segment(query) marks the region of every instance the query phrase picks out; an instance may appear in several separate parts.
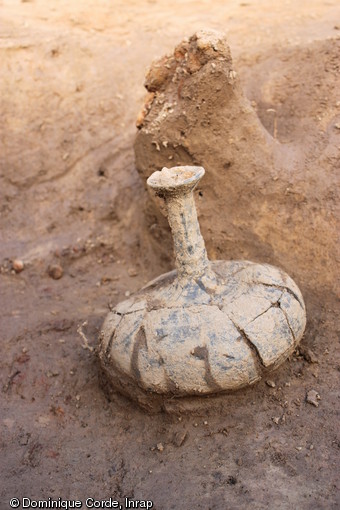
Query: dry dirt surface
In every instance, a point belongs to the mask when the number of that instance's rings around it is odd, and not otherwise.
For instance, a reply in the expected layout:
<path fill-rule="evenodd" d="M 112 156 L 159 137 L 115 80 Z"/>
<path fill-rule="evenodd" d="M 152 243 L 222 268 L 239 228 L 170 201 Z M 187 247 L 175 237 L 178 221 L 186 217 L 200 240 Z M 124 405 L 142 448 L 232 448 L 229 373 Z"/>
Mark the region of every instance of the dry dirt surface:
<path fill-rule="evenodd" d="M 154 277 L 174 267 L 167 237 L 162 250 L 144 215 L 148 200 L 143 181 L 136 171 L 134 157 L 135 122 L 144 99 L 144 76 L 148 65 L 198 29 L 212 28 L 226 32 L 245 95 L 255 104 L 260 119 L 267 132 L 283 144 L 298 140 L 309 145 L 307 164 L 316 165 L 310 146 L 314 142 L 325 182 L 331 175 L 324 214 L 322 201 L 317 207 L 325 225 L 337 222 L 336 188 L 339 184 L 340 112 L 339 36 L 340 10 L 337 0 L 238 1 L 88 0 L 0 0 L 1 145 L 0 203 L 1 325 L 1 470 L 0 509 L 7 509 L 11 498 L 82 500 L 112 498 L 124 502 L 124 497 L 152 500 L 156 510 L 313 509 L 339 509 L 339 346 L 340 328 L 335 243 L 316 225 L 313 251 L 302 247 L 297 236 L 289 249 L 296 249 L 302 259 L 292 275 L 302 290 L 307 305 L 308 325 L 299 350 L 268 380 L 225 397 L 218 406 L 204 405 L 193 414 L 148 415 L 118 394 L 107 400 L 98 381 L 98 366 L 94 352 L 98 333 L 107 310 Z M 282 254 L 263 251 L 256 235 L 241 246 L 245 254 L 254 249 L 257 259 L 280 265 Z M 211 258 L 226 258 L 237 253 L 237 234 L 235 230 L 232 244 L 224 243 L 217 254 L 208 238 Z M 314 187 L 307 170 L 305 177 L 309 191 Z M 301 86 L 308 96 L 301 103 Z"/>

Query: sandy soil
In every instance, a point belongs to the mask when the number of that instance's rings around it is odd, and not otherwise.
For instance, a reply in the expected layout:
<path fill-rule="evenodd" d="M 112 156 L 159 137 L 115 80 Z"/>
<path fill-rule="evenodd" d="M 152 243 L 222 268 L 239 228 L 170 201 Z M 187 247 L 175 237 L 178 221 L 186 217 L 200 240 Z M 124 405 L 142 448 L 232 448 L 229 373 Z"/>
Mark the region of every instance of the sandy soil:
<path fill-rule="evenodd" d="M 274 128 L 266 115 L 267 99 L 264 75 L 271 70 L 280 51 L 307 51 L 339 37 L 340 11 L 337 1 L 214 1 L 172 1 L 36 1 L 2 0 L 0 4 L 1 91 L 0 262 L 2 331 L 1 386 L 1 508 L 7 509 L 11 497 L 81 499 L 151 498 L 157 510 L 180 509 L 335 509 L 340 507 L 338 483 L 340 439 L 338 429 L 339 401 L 339 301 L 335 298 L 334 285 L 311 289 L 305 274 L 302 284 L 308 311 L 308 325 L 301 349 L 271 377 L 275 387 L 262 383 L 225 398 L 223 405 L 188 416 L 147 415 L 118 395 L 108 403 L 98 383 L 98 368 L 93 351 L 101 323 L 108 309 L 149 280 L 172 267 L 171 255 L 155 250 L 142 216 L 146 199 L 144 184 L 135 169 L 133 148 L 136 118 L 145 94 L 143 86 L 145 71 L 153 59 L 171 50 L 184 37 L 203 27 L 227 31 L 235 63 L 249 98 L 265 105 L 260 117 L 269 133 Z M 284 106 L 278 130 L 281 137 L 299 136 L 304 128 L 304 110 L 310 123 L 327 118 L 327 96 L 314 97 L 301 113 L 290 101 L 292 88 L 282 79 L 276 91 Z M 47 273 L 51 263 L 63 267 L 63 277 L 55 281 Z M 315 389 L 321 396 L 318 408 L 306 402 L 306 393 Z M 12 270 L 13 259 L 21 259 L 26 267 L 18 274 Z M 332 149 L 339 150 L 340 132 L 329 136 Z M 89 342 L 90 350 L 76 329 L 87 320 L 83 330 Z M 339 160 L 333 154 L 327 168 L 338 168 Z M 329 222 L 335 222 L 335 209 L 329 209 Z M 318 62 L 323 69 L 323 53 L 316 53 Z M 339 65 L 334 61 L 334 68 L 339 80 Z"/>

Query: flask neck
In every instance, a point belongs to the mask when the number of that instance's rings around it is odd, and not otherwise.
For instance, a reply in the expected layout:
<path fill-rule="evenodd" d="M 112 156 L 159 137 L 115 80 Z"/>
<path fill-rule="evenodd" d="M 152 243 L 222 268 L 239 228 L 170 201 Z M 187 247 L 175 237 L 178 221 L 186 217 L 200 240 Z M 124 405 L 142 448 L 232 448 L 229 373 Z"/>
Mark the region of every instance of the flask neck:
<path fill-rule="evenodd" d="M 192 190 L 178 194 L 165 194 L 164 197 L 166 205 L 168 217 L 168 221 L 171 229 L 176 260 L 176 267 L 179 278 L 195 278 L 203 276 L 207 270 L 209 263 L 205 246 L 204 240 L 201 234 Z"/>

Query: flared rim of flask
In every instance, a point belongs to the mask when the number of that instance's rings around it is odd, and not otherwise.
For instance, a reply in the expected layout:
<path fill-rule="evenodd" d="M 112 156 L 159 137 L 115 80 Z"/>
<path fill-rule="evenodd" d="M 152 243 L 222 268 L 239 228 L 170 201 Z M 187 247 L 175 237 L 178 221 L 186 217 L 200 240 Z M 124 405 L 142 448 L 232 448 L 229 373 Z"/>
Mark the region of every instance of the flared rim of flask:
<path fill-rule="evenodd" d="M 154 172 L 147 180 L 147 184 L 156 191 L 166 193 L 166 192 L 183 191 L 193 189 L 198 182 L 203 176 L 205 173 L 204 167 L 194 166 L 177 166 L 169 168 L 165 167 L 160 171 Z"/>

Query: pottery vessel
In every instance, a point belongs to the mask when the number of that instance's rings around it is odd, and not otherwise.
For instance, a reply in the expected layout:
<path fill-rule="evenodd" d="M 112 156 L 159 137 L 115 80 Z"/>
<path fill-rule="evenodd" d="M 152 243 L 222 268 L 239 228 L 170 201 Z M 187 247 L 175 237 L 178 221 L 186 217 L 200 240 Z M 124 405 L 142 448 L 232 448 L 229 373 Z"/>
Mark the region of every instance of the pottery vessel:
<path fill-rule="evenodd" d="M 145 407 L 157 410 L 170 408 L 169 403 L 179 399 L 193 398 L 197 402 L 204 396 L 210 396 L 238 389 L 253 384 L 270 371 L 276 368 L 294 351 L 304 332 L 306 321 L 305 305 L 299 288 L 287 274 L 274 266 L 246 261 L 209 261 L 200 231 L 192 190 L 205 173 L 203 167 L 181 166 L 154 172 L 146 182 L 165 202 L 173 238 L 177 269 L 157 278 L 131 297 L 117 305 L 108 315 L 103 325 L 100 337 L 99 354 L 103 376 L 107 387 L 121 392 Z"/>

